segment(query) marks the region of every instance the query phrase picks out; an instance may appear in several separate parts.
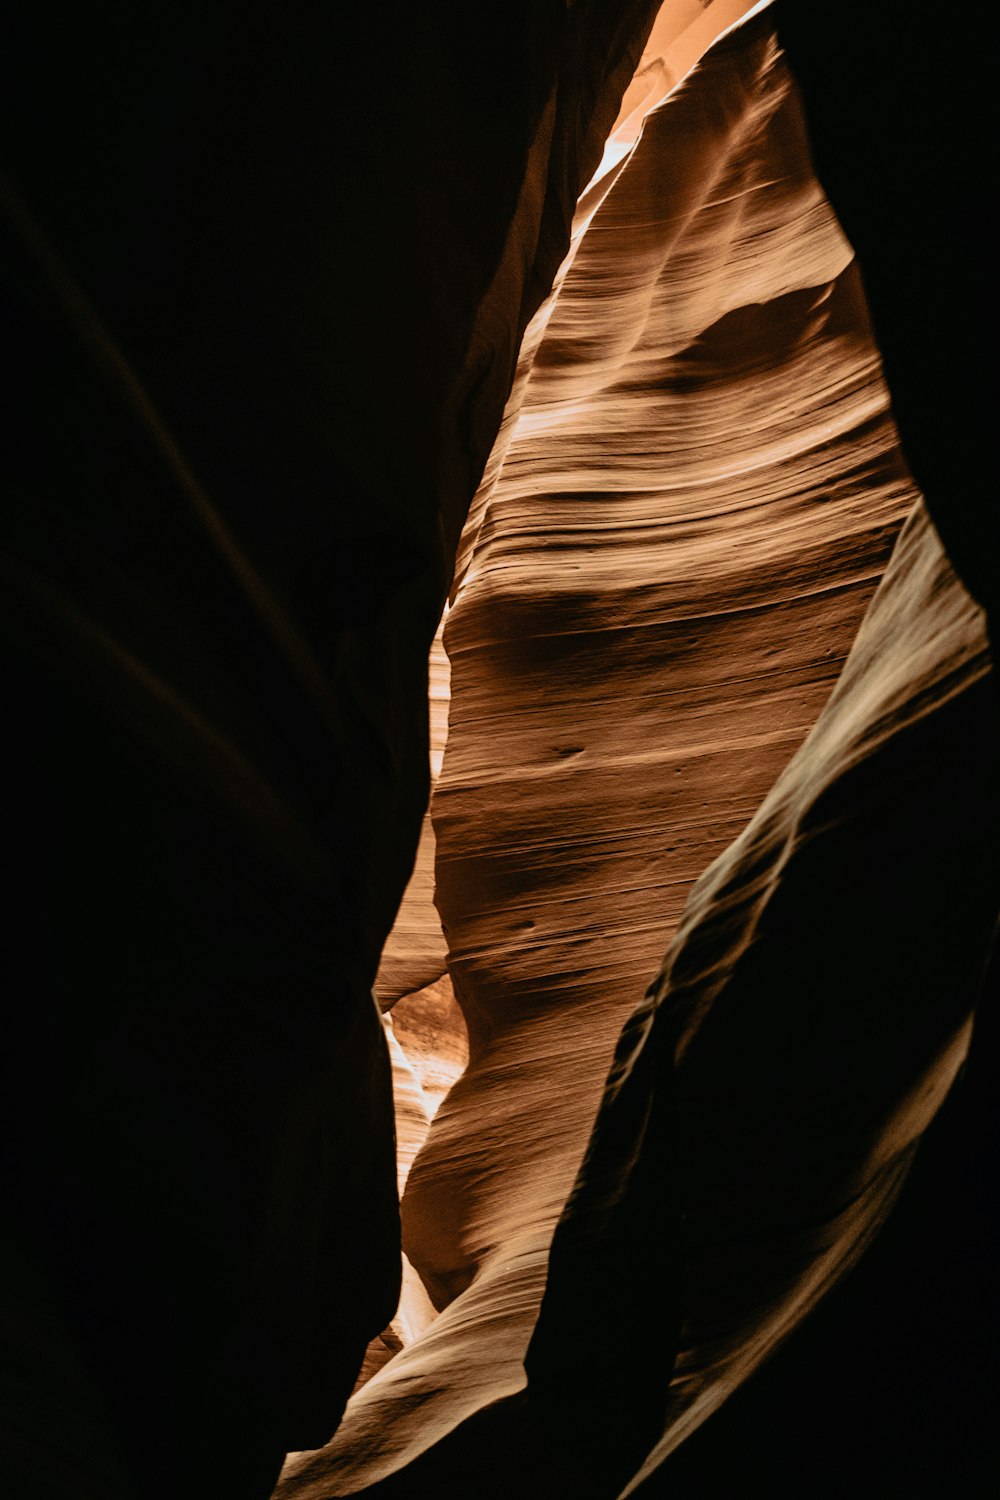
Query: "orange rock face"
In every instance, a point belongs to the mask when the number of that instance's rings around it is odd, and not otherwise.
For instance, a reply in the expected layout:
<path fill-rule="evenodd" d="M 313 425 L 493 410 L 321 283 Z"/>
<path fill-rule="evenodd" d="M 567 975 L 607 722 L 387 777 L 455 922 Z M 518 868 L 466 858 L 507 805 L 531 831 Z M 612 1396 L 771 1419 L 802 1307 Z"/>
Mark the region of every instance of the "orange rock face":
<path fill-rule="evenodd" d="M 942 557 L 901 459 L 856 265 L 810 166 L 798 98 L 764 16 L 726 37 L 678 89 L 668 66 L 646 60 L 620 130 L 662 73 L 670 90 L 647 110 L 635 145 L 612 153 L 581 201 L 570 255 L 526 337 L 513 397 L 465 533 L 445 642 L 451 663 L 451 723 L 433 804 L 437 894 L 451 978 L 469 1030 L 470 1064 L 437 1113 L 409 1173 L 403 1203 L 404 1247 L 440 1314 L 356 1395 L 332 1445 L 289 1466 L 281 1497 L 464 1494 L 472 1454 L 489 1470 L 476 1493 L 614 1496 L 650 1472 L 741 1380 L 855 1258 L 882 1217 L 965 1051 L 977 958 L 935 1019 L 929 980 L 894 1072 L 888 1040 L 904 1011 L 887 1005 L 854 1097 L 830 1070 L 864 1048 L 864 1017 L 889 981 L 884 968 L 830 958 L 850 910 L 851 859 L 868 860 L 881 816 L 892 838 L 939 789 L 931 768 L 950 715 L 957 736 L 983 712 L 983 622 Z M 678 936 L 604 1088 L 616 1042 L 680 924 Z M 559 1425 L 562 1400 L 605 1438 L 578 1435 L 576 1468 Z M 905 516 L 913 511 L 907 535 L 830 699 Z M 968 811 L 959 793 L 928 810 L 929 839 Z M 870 897 L 891 943 L 899 942 L 906 908 Z M 433 926 L 426 900 L 403 918 L 428 953 Z M 969 952 L 980 956 L 991 891 L 968 919 Z M 783 1088 L 780 1064 L 794 1032 L 802 1066 L 795 1087 Z M 982 863 L 988 833 L 963 826 L 962 858 Z M 984 773 L 974 754 L 966 772 L 970 806 Z M 881 808 L 861 831 L 849 798 Z M 527 1367 L 523 1365 L 548 1274 L 549 1294 Z M 838 1026 L 836 984 L 855 987 Z M 662 1371 L 650 1390 L 640 1344 Z M 607 1412 L 621 1407 L 621 1434 L 607 1433 Z M 549 1267 L 552 1234 L 576 1182 Z M 821 978 L 800 966 L 810 943 Z"/>

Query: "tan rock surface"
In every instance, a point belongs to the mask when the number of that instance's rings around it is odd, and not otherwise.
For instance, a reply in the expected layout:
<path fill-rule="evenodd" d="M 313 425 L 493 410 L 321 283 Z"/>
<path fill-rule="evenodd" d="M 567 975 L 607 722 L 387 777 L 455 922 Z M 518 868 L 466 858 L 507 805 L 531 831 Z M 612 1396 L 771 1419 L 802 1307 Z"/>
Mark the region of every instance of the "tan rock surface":
<path fill-rule="evenodd" d="M 963 1064 L 1000 898 L 1000 802 L 994 777 L 998 723 L 983 617 L 956 578 L 920 505 L 908 522 L 834 694 L 813 731 L 743 834 L 697 882 L 658 980 L 623 1040 L 594 1138 L 551 1259 L 548 1303 L 529 1362 L 544 1388 L 553 1378 L 572 1288 L 587 1285 L 597 1376 L 584 1384 L 559 1362 L 563 1397 L 579 1411 L 633 1401 L 618 1440 L 622 1450 L 647 1420 L 664 1434 L 623 1495 L 630 1494 L 768 1354 L 867 1247 L 896 1198 L 918 1143 Z M 649 1394 L 648 1361 L 608 1393 L 614 1356 L 648 1329 L 649 1307 L 638 1294 L 644 1262 L 674 1278 L 679 1349 L 665 1409 Z M 637 1224 L 656 1231 L 636 1239 Z"/>
<path fill-rule="evenodd" d="M 380 1005 L 386 1010 L 404 996 L 413 994 L 441 979 L 446 969 L 447 947 L 434 901 L 434 866 L 436 847 L 429 810 L 424 814 L 414 867 L 393 926 L 382 952 L 374 987 Z M 435 784 L 440 772 L 447 733 L 448 707 L 450 696 L 450 668 L 439 628 L 431 645 L 428 672 L 429 704 L 429 741 L 431 784 Z"/>
<path fill-rule="evenodd" d="M 429 1481 L 461 1494 L 460 1465 L 425 1471 L 416 1458 L 474 1411 L 524 1386 L 523 1360 L 542 1292 L 551 1233 L 581 1161 L 617 1035 L 658 963 L 695 879 L 740 833 L 806 736 L 830 693 L 914 492 L 903 471 L 851 253 L 810 170 L 798 104 L 764 18 L 719 45 L 692 77 L 648 116 L 637 145 L 587 205 L 555 296 L 528 334 L 529 357 L 468 527 L 446 639 L 453 666 L 450 734 L 434 806 L 438 891 L 455 990 L 470 1030 L 471 1066 L 440 1108 L 404 1197 L 404 1245 L 443 1314 L 354 1399 L 334 1444 L 289 1470 L 281 1495 L 423 1494 Z M 584 1382 L 594 1373 L 581 1353 L 593 1311 L 579 1298 L 559 1329 Z M 670 1331 L 653 1316 L 642 1335 L 655 1347 Z"/>

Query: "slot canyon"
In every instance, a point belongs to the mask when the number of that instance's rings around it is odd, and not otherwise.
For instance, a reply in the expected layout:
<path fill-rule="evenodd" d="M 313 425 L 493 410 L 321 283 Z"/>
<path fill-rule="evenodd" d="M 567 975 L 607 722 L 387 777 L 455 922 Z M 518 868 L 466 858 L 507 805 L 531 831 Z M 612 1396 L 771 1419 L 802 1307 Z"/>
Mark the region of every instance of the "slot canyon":
<path fill-rule="evenodd" d="M 991 649 L 999 612 L 986 45 L 939 6 L 754 0 L 553 0 L 269 8 L 174 5 L 23 8 L 9 30 L 1 103 L 7 486 L 3 544 L 8 865 L 3 1147 L 0 1493 L 15 1500 L 708 1500 L 992 1494 L 996 1471 L 1000 713 Z"/>

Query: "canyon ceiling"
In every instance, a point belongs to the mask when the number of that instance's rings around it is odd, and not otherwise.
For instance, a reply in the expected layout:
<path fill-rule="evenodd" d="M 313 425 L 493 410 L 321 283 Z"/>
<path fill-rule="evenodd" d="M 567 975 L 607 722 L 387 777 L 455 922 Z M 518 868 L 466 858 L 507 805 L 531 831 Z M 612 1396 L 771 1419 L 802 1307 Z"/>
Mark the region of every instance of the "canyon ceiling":
<path fill-rule="evenodd" d="M 304 4 L 277 18 L 230 5 L 24 14 L 4 73 L 3 262 L 9 361 L 4 569 L 11 1005 L 3 1068 L 5 1490 L 23 1496 L 373 1498 L 727 1495 L 752 1479 L 775 1495 L 841 1494 L 865 1444 L 892 1476 L 862 1494 L 930 1477 L 973 1494 L 996 1369 L 990 1328 L 996 964 L 989 965 L 1000 903 L 1000 707 L 989 647 L 1000 591 L 991 407 L 984 61 L 968 38 L 945 38 L 934 7 L 678 0 L 491 1 L 357 13 Z"/>

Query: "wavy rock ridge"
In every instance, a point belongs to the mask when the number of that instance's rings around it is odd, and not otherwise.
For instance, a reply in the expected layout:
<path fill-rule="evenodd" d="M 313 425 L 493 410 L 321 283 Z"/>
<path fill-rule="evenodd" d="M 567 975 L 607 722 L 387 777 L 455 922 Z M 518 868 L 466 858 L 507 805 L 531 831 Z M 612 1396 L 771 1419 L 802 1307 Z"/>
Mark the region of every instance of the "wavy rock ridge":
<path fill-rule="evenodd" d="M 7 359 L 0 608 L 4 693 L 6 1043 L 0 1051 L 0 1491 L 33 1500 L 171 1500 L 191 1492 L 265 1500 L 288 1451 L 327 1441 L 366 1363 L 337 1439 L 287 1464 L 285 1495 L 614 1497 L 753 1492 L 842 1500 L 876 1443 L 882 1492 L 977 1493 L 996 1355 L 986 1324 L 995 1285 L 997 1016 L 982 1004 L 963 1060 L 998 900 L 1000 729 L 985 632 L 1000 619 L 1000 563 L 988 309 L 996 302 L 986 155 L 995 90 L 991 54 L 966 28 L 945 36 L 938 4 L 776 1 L 689 71 L 741 0 L 491 0 L 431 7 L 360 7 L 19 7 L 1 53 L 0 289 Z M 455 725 L 430 826 L 427 660 L 449 589 Z M 902 467 L 851 255 L 814 181 L 771 16 L 804 98 L 816 167 L 858 256 L 899 430 L 932 530 Z M 762 1431 L 773 1452 L 800 1443 L 784 1489 L 751 1461 Z M 877 1231 L 907 1173 L 900 1204 L 854 1273 L 804 1319 Z M 839 678 L 843 660 L 905 513 L 910 517 Z M 431 720 L 448 697 L 440 648 L 432 661 Z M 838 1355 L 815 1332 L 847 1313 Z M 400 1283 L 400 1184 L 408 1262 Z"/>
<path fill-rule="evenodd" d="M 894 1073 L 884 1053 L 902 1015 L 885 1004 L 861 1072 L 872 1092 L 839 1110 L 822 1085 L 847 1076 L 890 975 L 829 965 L 813 1010 L 797 1002 L 814 948 L 828 952 L 830 923 L 857 921 L 848 872 L 882 835 L 903 840 L 915 885 L 889 911 L 872 899 L 870 925 L 903 936 L 943 893 L 921 874 L 953 817 L 966 832 L 955 856 L 989 876 L 990 816 L 972 831 L 970 808 L 993 806 L 982 756 L 955 770 L 970 800 L 951 802 L 930 768 L 945 739 L 985 712 L 983 626 L 921 518 L 915 518 L 833 698 L 802 750 L 837 676 L 914 493 L 903 466 L 851 253 L 812 174 L 796 95 L 764 16 L 719 43 L 692 77 L 646 114 L 637 144 L 588 189 L 556 293 L 528 333 L 516 390 L 463 540 L 458 587 L 445 634 L 453 671 L 449 738 L 434 803 L 438 900 L 471 1045 L 470 1067 L 442 1106 L 407 1180 L 403 1241 L 442 1315 L 354 1399 L 334 1444 L 289 1471 L 281 1495 L 460 1493 L 473 1434 L 498 1465 L 497 1494 L 515 1481 L 495 1449 L 524 1454 L 524 1406 L 497 1407 L 496 1430 L 461 1421 L 520 1388 L 554 1226 L 583 1156 L 616 1039 L 700 876 L 655 996 L 657 1020 L 622 1082 L 613 1073 L 592 1144 L 553 1253 L 545 1312 L 529 1356 L 528 1411 L 594 1410 L 595 1431 L 608 1432 L 607 1411 L 631 1410 L 579 1468 L 538 1455 L 515 1482 L 544 1494 L 612 1494 L 655 1466 L 740 1381 L 858 1254 L 889 1205 L 919 1136 L 960 1063 L 997 891 L 986 877 L 982 905 L 964 919 L 968 968 L 950 981 L 951 1006 L 933 1010 L 940 976 L 912 976 L 926 1024 L 914 1021 Z M 803 1040 L 798 1091 L 780 1088 L 781 1063 L 805 1028 L 831 1044 L 826 1071 Z M 902 835 L 915 803 L 893 795 L 897 776 L 928 798 L 927 844 Z M 648 1284 L 680 1266 L 689 1292 L 651 1316 Z M 735 1248 L 757 1233 L 770 1250 L 742 1264 Z M 852 811 L 854 799 L 881 812 L 869 826 Z M 837 988 L 851 986 L 858 1003 L 838 1007 Z M 740 1181 L 760 1190 L 751 1212 Z"/>

